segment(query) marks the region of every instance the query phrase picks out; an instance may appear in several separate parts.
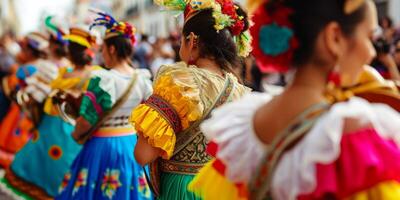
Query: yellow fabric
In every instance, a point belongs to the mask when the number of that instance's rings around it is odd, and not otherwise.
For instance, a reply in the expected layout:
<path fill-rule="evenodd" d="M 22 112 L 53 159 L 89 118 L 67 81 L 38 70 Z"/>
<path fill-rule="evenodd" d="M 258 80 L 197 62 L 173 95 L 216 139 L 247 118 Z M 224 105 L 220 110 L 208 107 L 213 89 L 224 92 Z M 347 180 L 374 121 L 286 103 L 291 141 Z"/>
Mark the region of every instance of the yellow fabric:
<path fill-rule="evenodd" d="M 92 47 L 90 46 L 92 45 L 88 42 L 87 38 L 82 37 L 77 35 L 67 35 L 63 37 L 63 39 L 71 41 L 79 44 L 88 48 Z"/>
<path fill-rule="evenodd" d="M 358 79 L 356 85 L 352 87 L 344 89 L 335 87 L 333 83 L 329 83 L 327 86 L 327 94 L 326 96 L 328 100 L 333 102 L 338 101 L 344 101 L 352 97 L 365 93 L 378 93 L 387 95 L 392 96 L 400 96 L 399 92 L 394 82 L 385 80 L 376 70 L 369 66 L 365 66 L 362 73 Z"/>
<path fill-rule="evenodd" d="M 379 184 L 369 189 L 365 190 L 345 199 L 346 200 L 399 200 L 400 198 L 400 183 L 396 181 L 388 181 Z"/>
<path fill-rule="evenodd" d="M 183 62 L 161 67 L 153 85 L 153 94 L 162 98 L 170 104 L 178 114 L 184 131 L 195 121 L 201 119 L 206 109 L 210 107 L 213 101 L 224 86 L 225 79 L 214 74 L 206 70 L 200 69 L 194 66 L 187 66 Z M 162 115 L 152 108 L 143 103 L 133 110 L 129 121 L 133 124 L 137 131 L 145 137 L 151 146 L 163 149 L 162 158 L 167 159 L 171 157 L 174 150 L 176 139 L 175 133 L 167 121 Z M 233 99 L 236 99 L 246 91 L 245 87 L 238 84 L 235 85 Z M 226 74 L 230 76 L 234 75 Z"/>
<path fill-rule="evenodd" d="M 174 145 L 176 141 L 176 137 L 172 128 L 164 118 L 158 112 L 144 104 L 140 104 L 132 113 L 131 116 L 130 121 L 135 124 L 135 128 L 137 132 L 144 135 L 147 139 L 147 141 L 151 146 L 159 148 L 163 150 L 161 157 L 168 160 L 172 154 L 174 149 Z"/>
<path fill-rule="evenodd" d="M 200 171 L 195 177 L 192 182 L 188 186 L 188 190 L 194 193 L 198 196 L 205 200 L 229 199 L 230 200 L 241 200 L 248 199 L 246 195 L 241 195 L 242 197 L 239 196 L 239 189 L 231 182 L 225 177 L 218 172 L 212 165 L 214 161 L 209 161 Z"/>
<path fill-rule="evenodd" d="M 51 82 L 50 87 L 51 85 L 52 90 L 57 90 L 55 89 L 64 90 L 73 89 L 75 86 L 81 82 L 81 78 L 79 77 L 68 78 L 64 78 L 64 75 L 68 72 L 68 68 L 67 67 L 63 67 L 59 69 L 59 73 L 57 78 Z M 53 104 L 51 98 L 47 98 L 44 105 L 44 112 L 50 115 L 58 115 L 58 111 L 54 105 Z M 82 91 L 85 91 L 88 85 L 89 81 L 86 81 L 86 82 L 83 87 L 78 89 L 82 89 Z M 101 67 L 96 66 L 92 66 L 90 70 L 96 70 L 100 68 Z"/>

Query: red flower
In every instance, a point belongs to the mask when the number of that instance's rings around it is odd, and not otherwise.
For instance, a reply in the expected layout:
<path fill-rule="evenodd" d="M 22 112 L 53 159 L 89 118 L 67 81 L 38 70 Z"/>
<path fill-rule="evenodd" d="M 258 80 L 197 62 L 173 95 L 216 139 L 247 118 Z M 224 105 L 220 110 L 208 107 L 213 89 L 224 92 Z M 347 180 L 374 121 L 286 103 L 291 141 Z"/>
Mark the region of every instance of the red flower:
<path fill-rule="evenodd" d="M 255 11 L 252 20 L 254 24 L 250 29 L 251 34 L 253 38 L 252 44 L 253 48 L 252 54 L 256 59 L 257 64 L 261 71 L 265 73 L 278 72 L 285 72 L 289 69 L 292 59 L 294 50 L 298 47 L 298 43 L 295 37 L 292 37 L 289 42 L 290 47 L 287 51 L 276 56 L 268 55 L 263 52 L 260 45 L 260 31 L 263 26 L 275 23 L 279 26 L 286 27 L 292 29 L 292 25 L 289 20 L 289 16 L 293 13 L 291 9 L 278 4 L 275 8 L 273 12 L 267 14 L 266 7 L 266 3 L 264 3 Z"/>

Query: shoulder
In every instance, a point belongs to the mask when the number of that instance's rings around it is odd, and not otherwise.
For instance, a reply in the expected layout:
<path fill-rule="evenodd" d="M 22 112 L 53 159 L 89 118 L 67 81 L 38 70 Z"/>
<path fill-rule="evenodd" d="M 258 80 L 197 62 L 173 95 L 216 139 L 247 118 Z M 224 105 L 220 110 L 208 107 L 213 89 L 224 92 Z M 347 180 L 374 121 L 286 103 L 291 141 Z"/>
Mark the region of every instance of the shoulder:
<path fill-rule="evenodd" d="M 210 141 L 218 146 L 217 151 L 213 153 L 216 158 L 226 164 L 226 174 L 229 179 L 235 182 L 248 182 L 255 171 L 265 152 L 267 147 L 259 140 L 255 134 L 253 126 L 253 116 L 260 107 L 269 101 L 272 97 L 269 95 L 261 93 L 250 93 L 235 102 L 228 103 L 214 110 L 211 118 L 202 123 L 201 129 L 204 134 Z"/>
<path fill-rule="evenodd" d="M 296 196 L 302 191 L 313 191 L 309 186 L 316 185 L 317 177 L 314 175 L 317 164 L 336 163 L 336 161 L 345 155 L 350 156 L 346 150 L 352 149 L 352 156 L 358 156 L 360 159 L 364 153 L 376 147 L 384 149 L 381 143 L 377 143 L 374 141 L 391 140 L 400 145 L 400 138 L 397 136 L 400 129 L 400 114 L 388 106 L 383 104 L 370 103 L 361 98 L 353 97 L 349 101 L 334 104 L 326 113 L 321 116 L 303 138 L 292 148 L 283 155 L 276 167 L 275 174 L 279 174 L 279 176 L 274 176 L 272 183 L 273 187 L 277 189 L 274 195 L 289 199 Z M 341 162 L 334 166 L 338 169 L 344 166 Z M 364 166 L 360 161 L 358 170 L 362 170 Z M 360 147 L 364 148 L 362 151 L 358 151 Z M 382 159 L 375 156 L 374 159 Z M 371 134 L 365 137 L 366 133 Z"/>

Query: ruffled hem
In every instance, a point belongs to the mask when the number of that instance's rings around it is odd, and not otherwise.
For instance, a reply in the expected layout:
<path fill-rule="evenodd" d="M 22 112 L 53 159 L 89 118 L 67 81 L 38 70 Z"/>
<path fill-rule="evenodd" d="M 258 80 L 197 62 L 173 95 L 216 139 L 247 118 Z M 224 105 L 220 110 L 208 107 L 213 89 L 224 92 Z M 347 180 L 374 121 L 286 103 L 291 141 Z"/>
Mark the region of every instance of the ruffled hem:
<path fill-rule="evenodd" d="M 172 128 L 169 124 L 158 112 L 146 105 L 141 104 L 133 111 L 130 118 L 130 122 L 134 124 L 136 130 L 145 137 L 150 145 L 154 147 L 159 148 L 163 150 L 161 157 L 164 159 L 169 159 L 172 155 L 176 141 L 176 137 Z"/>
<path fill-rule="evenodd" d="M 316 188 L 311 194 L 300 196 L 300 200 L 317 199 L 323 199 L 328 194 L 338 199 L 342 199 L 358 192 L 372 187 L 378 183 L 391 180 L 400 181 L 400 151 L 393 141 L 382 139 L 372 128 L 354 133 L 346 134 L 342 137 L 340 157 L 334 162 L 330 164 L 316 164 Z M 355 162 L 355 157 L 358 160 Z"/>
<path fill-rule="evenodd" d="M 222 199 L 239 200 L 243 200 L 247 199 L 248 194 L 247 189 L 245 184 L 235 184 L 228 180 L 226 177 L 222 175 L 221 170 L 225 168 L 222 162 L 218 160 L 213 160 L 203 167 L 193 180 L 188 186 L 188 190 L 193 192 L 197 196 L 203 199 Z"/>
<path fill-rule="evenodd" d="M 265 104 L 272 98 L 272 96 L 259 93 L 254 93 L 243 96 L 243 98 L 238 101 L 225 105 L 212 112 L 212 118 L 207 120 L 201 125 L 201 129 L 206 137 L 212 142 L 208 145 L 209 149 L 214 149 L 211 153 L 221 161 L 226 164 L 227 168 L 224 175 L 230 180 L 236 183 L 248 183 L 255 172 L 267 149 L 266 145 L 259 141 L 254 131 L 253 124 L 253 117 L 258 108 Z"/>
<path fill-rule="evenodd" d="M 400 143 L 400 138 L 397 131 L 400 130 L 400 115 L 394 110 L 386 105 L 378 104 L 371 104 L 362 99 L 354 97 L 347 102 L 338 103 L 333 106 L 328 113 L 324 114 L 313 127 L 309 133 L 291 149 L 285 152 L 276 167 L 272 181 L 271 191 L 274 199 L 296 199 L 301 195 L 312 194 L 317 191 L 316 198 L 327 193 L 335 194 L 339 198 L 343 198 L 358 191 L 361 191 L 371 186 L 382 181 L 395 180 L 399 179 L 400 162 L 392 162 L 394 161 L 382 154 L 388 154 L 400 160 L 400 151 L 398 147 Z M 343 134 L 343 127 L 346 119 L 357 119 L 363 122 L 371 124 L 373 128 L 365 133 L 360 130 L 354 133 L 348 134 Z M 354 143 L 346 144 L 348 137 L 356 137 Z M 355 135 L 362 136 L 362 134 L 371 135 L 362 140 Z M 331 170 L 320 168 L 323 166 L 331 166 Z M 329 181 L 333 181 L 324 188 L 323 184 Z M 372 152 L 374 156 L 363 158 L 362 155 L 369 156 Z M 346 156 L 346 164 L 343 163 L 343 156 Z M 355 146 L 357 140 L 359 142 L 360 146 Z M 326 180 L 320 183 L 321 179 Z M 374 139 L 370 138 L 374 135 Z"/>

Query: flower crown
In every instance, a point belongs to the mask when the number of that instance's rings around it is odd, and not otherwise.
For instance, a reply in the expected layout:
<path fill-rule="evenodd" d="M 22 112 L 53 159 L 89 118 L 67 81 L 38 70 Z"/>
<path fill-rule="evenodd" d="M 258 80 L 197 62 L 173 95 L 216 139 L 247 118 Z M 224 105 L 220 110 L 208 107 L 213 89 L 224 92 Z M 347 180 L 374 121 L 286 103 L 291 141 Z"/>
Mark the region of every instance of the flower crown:
<path fill-rule="evenodd" d="M 228 28 L 231 34 L 232 34 L 238 50 L 238 54 L 243 57 L 245 57 L 250 53 L 251 49 L 251 37 L 249 31 L 244 31 L 245 25 L 244 17 L 238 15 L 236 10 L 239 9 L 233 2 L 232 0 L 154 0 L 155 4 L 162 6 L 168 10 L 172 11 L 176 11 L 183 12 L 184 16 L 185 23 L 192 17 L 202 10 L 208 9 L 212 9 L 213 11 L 212 15 L 215 20 L 215 24 L 214 27 L 217 32 L 226 28 Z"/>
<path fill-rule="evenodd" d="M 293 26 L 289 18 L 293 13 L 293 10 L 282 3 L 285 0 L 267 0 L 259 5 L 259 7 L 254 11 L 252 19 L 254 25 L 249 29 L 253 38 L 252 45 L 253 49 L 252 53 L 256 59 L 257 64 L 261 71 L 265 73 L 272 73 L 276 72 L 281 73 L 286 72 L 291 64 L 295 49 L 297 49 L 299 45 L 292 27 Z M 356 11 L 366 0 L 346 0 L 343 9 L 344 14 L 349 15 Z M 274 6 L 269 10 L 265 9 L 271 5 Z"/>
<path fill-rule="evenodd" d="M 104 12 L 91 9 L 92 13 L 93 11 L 101 17 L 96 18 L 92 24 L 90 25 L 89 30 L 96 26 L 102 26 L 106 27 L 106 30 L 105 39 L 121 35 L 128 39 L 130 39 L 132 45 L 135 43 L 136 39 L 135 40 L 135 35 L 136 29 L 130 24 L 126 22 L 119 22 L 116 20 L 110 15 Z"/>

